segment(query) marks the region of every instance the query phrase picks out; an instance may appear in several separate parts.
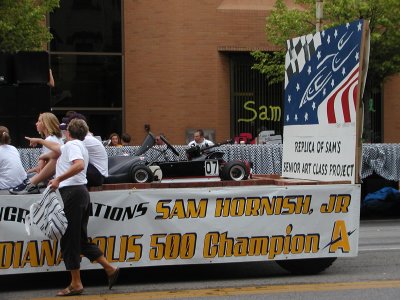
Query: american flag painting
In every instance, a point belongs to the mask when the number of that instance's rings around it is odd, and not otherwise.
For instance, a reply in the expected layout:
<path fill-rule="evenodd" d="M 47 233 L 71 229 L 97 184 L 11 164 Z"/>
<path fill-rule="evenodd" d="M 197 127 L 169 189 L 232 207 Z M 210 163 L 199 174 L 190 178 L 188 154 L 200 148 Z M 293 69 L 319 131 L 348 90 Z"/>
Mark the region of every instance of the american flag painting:
<path fill-rule="evenodd" d="M 360 48 L 362 36 L 363 19 L 332 28 L 317 33 L 295 38 L 287 42 L 288 48 L 285 61 L 285 92 L 284 125 L 338 124 L 351 123 L 355 122 L 360 63 Z"/>

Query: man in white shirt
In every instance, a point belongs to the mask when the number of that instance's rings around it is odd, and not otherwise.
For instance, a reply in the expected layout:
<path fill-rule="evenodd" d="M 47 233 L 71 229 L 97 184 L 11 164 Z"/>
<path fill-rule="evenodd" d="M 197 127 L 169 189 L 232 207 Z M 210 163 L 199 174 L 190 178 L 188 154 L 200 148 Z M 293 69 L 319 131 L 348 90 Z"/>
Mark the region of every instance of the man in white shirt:
<path fill-rule="evenodd" d="M 104 179 L 108 176 L 108 156 L 104 146 L 99 140 L 89 133 L 88 133 L 84 139 L 83 143 L 88 151 L 89 155 L 89 163 L 87 173 L 88 186 L 100 186 L 104 183 Z"/>
<path fill-rule="evenodd" d="M 198 146 L 201 148 L 212 146 L 215 144 L 212 141 L 205 139 L 204 135 L 204 131 L 201 129 L 197 129 L 194 133 L 193 138 L 194 136 L 194 140 L 189 143 L 188 146 L 193 147 Z"/>
<path fill-rule="evenodd" d="M 89 163 L 86 174 L 87 178 L 87 187 L 96 186 L 100 186 L 104 183 L 104 179 L 108 176 L 108 156 L 105 148 L 102 143 L 96 138 L 95 138 L 91 132 L 88 132 L 83 142 L 88 152 L 89 156 Z M 68 120 L 65 120 L 67 126 L 72 119 L 83 119 L 86 123 L 86 118 L 82 114 L 76 113 L 70 116 Z"/>

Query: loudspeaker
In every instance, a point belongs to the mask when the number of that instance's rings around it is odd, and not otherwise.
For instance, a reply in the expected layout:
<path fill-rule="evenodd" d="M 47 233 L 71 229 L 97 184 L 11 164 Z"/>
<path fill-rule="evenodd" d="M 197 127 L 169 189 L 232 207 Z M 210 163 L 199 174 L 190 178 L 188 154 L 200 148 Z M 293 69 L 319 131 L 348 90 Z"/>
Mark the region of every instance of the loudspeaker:
<path fill-rule="evenodd" d="M 18 110 L 16 94 L 17 92 L 17 87 L 12 85 L 0 85 L 0 116 L 14 116 L 18 114 Z"/>
<path fill-rule="evenodd" d="M 49 80 L 49 55 L 46 51 L 34 52 L 21 51 L 15 54 L 14 64 L 15 78 L 16 83 L 21 84 L 48 84 Z"/>
<path fill-rule="evenodd" d="M 50 111 L 50 88 L 47 84 L 45 85 L 19 85 L 17 89 L 17 97 L 18 109 L 19 115 L 30 116 L 34 115 L 37 119 L 38 114 L 43 112 Z"/>
<path fill-rule="evenodd" d="M 13 55 L 9 53 L 0 52 L 0 85 L 10 85 L 14 82 L 13 69 Z"/>

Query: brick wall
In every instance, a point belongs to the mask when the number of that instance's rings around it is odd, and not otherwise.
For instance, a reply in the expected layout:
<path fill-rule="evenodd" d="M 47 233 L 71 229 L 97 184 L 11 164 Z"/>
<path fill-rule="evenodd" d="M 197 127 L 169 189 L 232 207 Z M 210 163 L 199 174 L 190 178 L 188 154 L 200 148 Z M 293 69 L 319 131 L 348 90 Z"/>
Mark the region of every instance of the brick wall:
<path fill-rule="evenodd" d="M 145 136 L 144 124 L 150 124 L 152 132 L 156 134 L 163 132 L 173 144 L 183 144 L 185 140 L 185 130 L 191 128 L 215 129 L 216 140 L 221 141 L 230 138 L 230 105 L 228 51 L 248 51 L 258 49 L 273 49 L 266 41 L 265 30 L 265 19 L 276 0 L 125 0 L 124 5 L 125 113 L 125 130 L 133 136 L 134 144 L 140 144 Z M 384 117 L 384 142 L 400 142 L 400 124 L 397 120 L 400 106 L 398 88 L 400 84 L 400 77 L 393 77 L 385 84 L 383 109 Z"/>
<path fill-rule="evenodd" d="M 383 107 L 383 143 L 400 143 L 400 105 L 400 96 L 399 92 L 400 82 L 400 74 L 389 78 L 385 83 L 384 87 L 384 91 L 383 100 L 384 98 Z"/>
<path fill-rule="evenodd" d="M 201 128 L 214 129 L 216 133 L 216 140 L 221 141 L 230 137 L 229 59 L 224 50 L 268 49 L 265 34 L 265 18 L 267 14 L 265 7 L 221 6 L 227 1 L 219 0 L 128 0 L 124 2 L 125 52 L 125 130 L 133 134 L 135 144 L 141 143 L 145 135 L 144 124 L 150 124 L 152 132 L 156 134 L 163 132 L 173 144 L 183 144 L 185 140 L 185 131 L 189 128 Z"/>

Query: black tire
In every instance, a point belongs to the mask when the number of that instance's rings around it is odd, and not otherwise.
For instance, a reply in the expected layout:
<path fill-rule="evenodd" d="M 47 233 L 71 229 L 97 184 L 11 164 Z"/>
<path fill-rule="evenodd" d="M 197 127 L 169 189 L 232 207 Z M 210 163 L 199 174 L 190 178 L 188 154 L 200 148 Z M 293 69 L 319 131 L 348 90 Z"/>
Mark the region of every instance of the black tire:
<path fill-rule="evenodd" d="M 232 180 L 237 181 L 244 180 L 248 178 L 248 174 L 246 172 L 246 166 L 243 162 L 239 161 L 232 161 L 228 162 L 224 165 L 223 166 L 220 173 L 220 176 L 222 180 Z"/>
<path fill-rule="evenodd" d="M 334 257 L 332 258 L 322 258 L 306 259 L 284 260 L 278 260 L 276 261 L 278 265 L 291 273 L 295 275 L 310 275 L 317 274 L 325 270 L 332 265 L 332 263 L 338 258 Z"/>
<path fill-rule="evenodd" d="M 131 181 L 135 183 L 141 183 L 152 182 L 153 180 L 153 174 L 150 168 L 144 165 L 137 165 L 132 168 L 130 173 Z"/>

